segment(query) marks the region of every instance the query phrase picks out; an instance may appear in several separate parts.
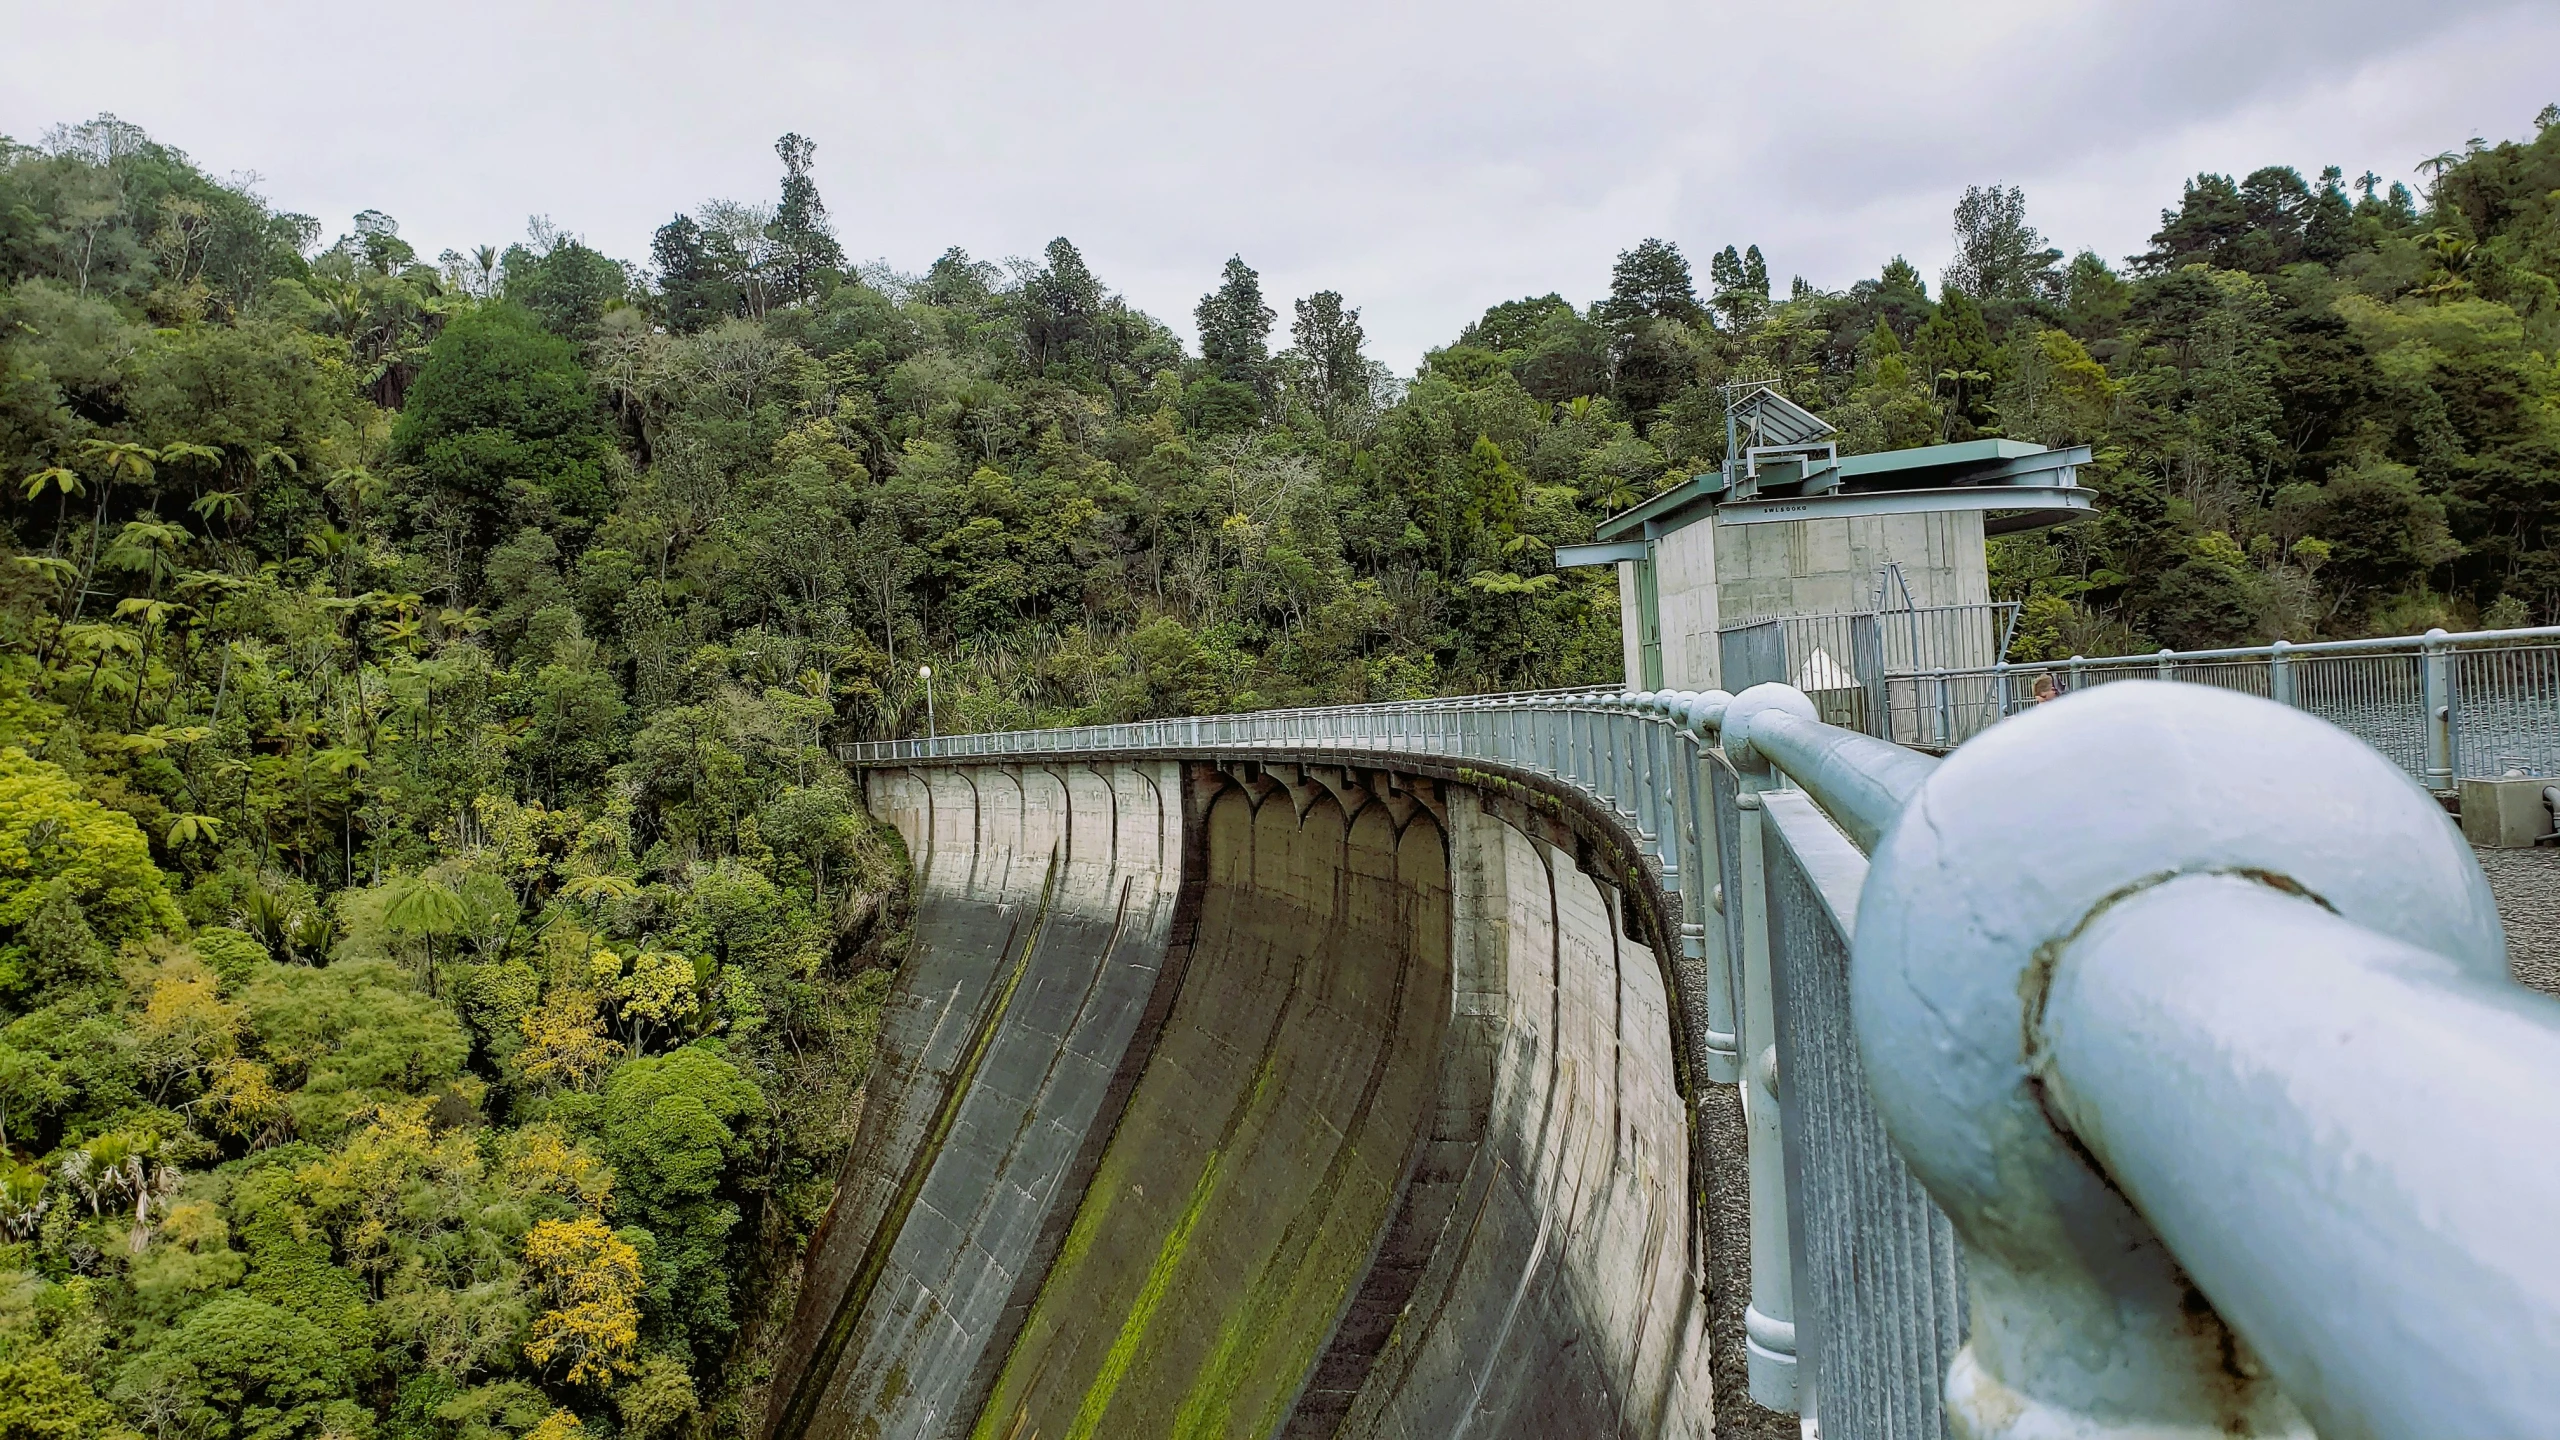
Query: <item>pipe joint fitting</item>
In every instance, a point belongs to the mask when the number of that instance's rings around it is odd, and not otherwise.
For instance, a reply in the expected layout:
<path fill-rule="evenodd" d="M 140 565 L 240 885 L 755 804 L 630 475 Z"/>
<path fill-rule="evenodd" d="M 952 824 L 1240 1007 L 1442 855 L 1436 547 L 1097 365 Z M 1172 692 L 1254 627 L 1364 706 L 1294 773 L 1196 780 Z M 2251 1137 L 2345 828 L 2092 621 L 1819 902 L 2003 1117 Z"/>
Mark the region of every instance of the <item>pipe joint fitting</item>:
<path fill-rule="evenodd" d="M 1721 733 L 1725 755 L 1737 769 L 1754 774 L 1767 774 L 1772 764 L 1752 743 L 1752 723 L 1765 713 L 1774 712 L 1794 716 L 1808 722 L 1819 723 L 1819 710 L 1801 690 L 1772 681 L 1750 687 L 1733 699 L 1724 712 Z"/>
<path fill-rule="evenodd" d="M 1861 897 L 1850 975 L 1852 1023 L 1870 1090 L 1898 1148 L 1965 1240 L 1973 1277 L 1973 1329 L 1948 1387 L 1955 1432 L 1971 1436 L 2212 1434 L 2216 1414 L 2290 1412 L 2272 1378 L 2250 1378 L 2236 1396 L 2221 1344 L 2241 1342 L 2209 1308 L 2197 1315 L 2193 1285 L 2157 1234 L 2060 1124 L 2038 1074 L 2042 1007 L 2085 924 L 2125 898 L 2185 874 L 2243 874 L 2310 898 L 2364 928 L 2438 953 L 2480 977 L 2505 977 L 2504 937 L 2482 871 L 2434 801 L 2372 749 L 2325 721 L 2278 703 L 2206 686 L 2132 681 L 2083 690 L 1982 733 L 1929 774 L 1877 847 Z M 2020 824 L 2022 795 L 2062 825 Z"/>

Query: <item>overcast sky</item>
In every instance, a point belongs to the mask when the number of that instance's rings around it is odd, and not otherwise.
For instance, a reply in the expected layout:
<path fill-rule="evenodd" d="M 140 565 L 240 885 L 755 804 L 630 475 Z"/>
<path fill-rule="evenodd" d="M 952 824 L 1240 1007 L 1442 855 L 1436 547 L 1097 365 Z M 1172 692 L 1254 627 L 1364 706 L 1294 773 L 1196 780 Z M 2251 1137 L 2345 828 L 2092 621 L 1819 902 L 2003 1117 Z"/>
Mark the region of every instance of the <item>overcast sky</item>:
<path fill-rule="evenodd" d="M 1290 298 L 1333 287 L 1362 310 L 1375 354 L 1402 371 L 1492 302 L 1555 289 L 1579 303 L 1604 293 L 1613 255 L 1648 235 L 1676 241 L 1699 270 L 1722 244 L 1758 242 L 1775 277 L 1844 287 L 1900 252 L 1934 280 L 1949 254 L 1948 211 L 1967 182 L 2023 185 L 2031 219 L 2055 243 L 2116 258 L 2140 249 L 2186 175 L 2283 163 L 2408 179 L 2417 160 L 2472 137 L 2518 138 L 2560 90 L 2560 3 L 2377 0 L 1531 5 L 1499 0 L 1227 6 L 1118 0 L 1089 4 L 649 3 L 201 4 L 0 0 L 0 131 L 31 142 L 53 123 L 114 111 L 221 174 L 253 171 L 271 203 L 318 216 L 331 236 L 364 207 L 391 213 L 422 254 L 518 239 L 535 213 L 619 257 L 644 262 L 653 227 L 709 198 L 769 199 L 779 184 L 772 139 L 790 129 L 815 138 L 819 183 L 848 254 L 918 271 L 954 243 L 985 259 L 1034 254 L 1054 235 L 1073 238 L 1105 281 L 1181 331 L 1230 252 L 1256 266 L 1285 327 Z"/>

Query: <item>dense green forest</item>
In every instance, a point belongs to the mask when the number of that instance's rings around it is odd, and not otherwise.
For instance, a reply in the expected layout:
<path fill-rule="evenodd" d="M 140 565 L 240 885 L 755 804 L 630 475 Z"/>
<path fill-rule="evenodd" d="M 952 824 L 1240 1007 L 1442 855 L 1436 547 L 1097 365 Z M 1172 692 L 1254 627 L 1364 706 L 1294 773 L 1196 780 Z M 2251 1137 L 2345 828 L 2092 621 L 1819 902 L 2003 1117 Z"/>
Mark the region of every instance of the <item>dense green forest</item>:
<path fill-rule="evenodd" d="M 538 220 L 521 243 L 424 259 L 376 212 L 334 240 L 110 116 L 0 148 L 0 1101 L 0 1437 L 638 1437 L 752 1432 L 801 1251 L 848 1144 L 876 1014 L 908 933 L 904 859 L 832 756 L 837 742 L 921 729 L 927 661 L 945 729 L 1045 724 L 1610 680 L 1620 664 L 1614 584 L 1551 562 L 1600 517 L 1721 459 L 1719 384 L 1767 378 L 1839 424 L 1852 451 L 1993 435 L 2092 445 L 2103 513 L 2069 529 L 1996 542 L 1995 585 L 2027 606 L 2016 658 L 2560 619 L 2560 107 L 2531 138 L 2430 159 L 2426 191 L 2279 168 L 2191 182 L 2145 253 L 2116 263 L 2047 246 L 2014 188 L 1969 189 L 1954 213 L 1958 261 L 1934 286 L 1900 258 L 1843 292 L 1774 286 L 1756 245 L 1712 248 L 1703 286 L 1678 247 L 1649 239 L 1620 254 L 1606 297 L 1501 302 L 1404 377 L 1371 359 L 1351 301 L 1320 292 L 1279 316 L 1241 257 L 1203 270 L 1196 350 L 1113 294 L 1068 241 L 1002 264 L 950 250 L 919 275 L 847 262 L 861 224 L 829 220 L 808 140 L 784 137 L 776 196 L 676 215 L 635 265 Z"/>

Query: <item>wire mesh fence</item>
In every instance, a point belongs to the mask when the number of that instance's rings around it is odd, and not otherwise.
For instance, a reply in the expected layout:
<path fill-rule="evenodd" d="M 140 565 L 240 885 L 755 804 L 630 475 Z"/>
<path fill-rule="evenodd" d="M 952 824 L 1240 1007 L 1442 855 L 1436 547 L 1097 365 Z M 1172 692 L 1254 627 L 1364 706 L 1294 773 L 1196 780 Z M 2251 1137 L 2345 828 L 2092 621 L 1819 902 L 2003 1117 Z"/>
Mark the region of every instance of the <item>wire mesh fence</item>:
<path fill-rule="evenodd" d="M 2541 776 L 2560 776 L 2560 645 L 2502 646 L 2461 651 L 2455 656 L 2453 726 L 2459 775 L 2490 778 L 2516 772 Z"/>
<path fill-rule="evenodd" d="M 2560 775 L 2560 626 L 2537 629 L 2197 652 L 2084 658 L 1886 676 L 1882 726 L 1870 732 L 1923 749 L 1947 750 L 2043 699 L 2129 678 L 2209 685 L 2279 701 L 2320 716 L 2361 739 L 2430 788 L 2449 789 L 2457 779 L 2507 774 Z"/>
<path fill-rule="evenodd" d="M 2423 778 L 2426 769 L 2427 735 L 2426 703 L 2422 656 L 2414 652 L 2402 654 L 2355 654 L 2294 660 L 2294 704 L 2356 735 L 2409 773 Z"/>
<path fill-rule="evenodd" d="M 1861 1066 L 1851 1018 L 1850 937 L 1822 900 L 1784 821 L 1773 817 L 1760 880 L 1766 888 L 1777 1072 L 1785 1077 L 1781 1100 L 1795 1284 L 1795 1329 L 1804 1413 L 1818 1421 L 1805 1432 L 1886 1440 L 1942 1440 L 1950 1434 L 1942 1381 L 1968 1328 L 1968 1279 L 1963 1242 L 1893 1146 Z"/>
<path fill-rule="evenodd" d="M 1940 672 L 1886 677 L 1885 725 L 1869 732 L 1914 748 L 1944 750 L 1981 731 L 2016 708 L 2016 697 L 2009 694 L 2010 678 L 1998 671 Z"/>

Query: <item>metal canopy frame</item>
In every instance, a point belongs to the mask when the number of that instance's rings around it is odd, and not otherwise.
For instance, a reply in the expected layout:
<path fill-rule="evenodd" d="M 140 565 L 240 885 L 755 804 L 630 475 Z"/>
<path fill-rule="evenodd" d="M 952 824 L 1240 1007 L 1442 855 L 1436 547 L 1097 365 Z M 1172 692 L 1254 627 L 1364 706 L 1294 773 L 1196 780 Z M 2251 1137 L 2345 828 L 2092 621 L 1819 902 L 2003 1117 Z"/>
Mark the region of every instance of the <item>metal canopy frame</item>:
<path fill-rule="evenodd" d="M 2001 534 L 2065 523 L 2094 511 L 2095 492 L 2076 486 L 2041 487 L 2030 508 L 2020 508 L 2027 499 L 2013 487 L 1969 487 L 1935 490 L 1891 491 L 1780 498 L 1726 504 L 1713 510 L 1716 524 L 1731 526 L 1897 513 L 1968 511 L 2012 512 L 1986 520 L 1987 534 Z"/>
<path fill-rule="evenodd" d="M 1636 541 L 1560 546 L 1556 548 L 1554 562 L 1559 569 L 1614 564 L 1624 562 L 1642 562 L 1650 557 L 1649 541 Z"/>

